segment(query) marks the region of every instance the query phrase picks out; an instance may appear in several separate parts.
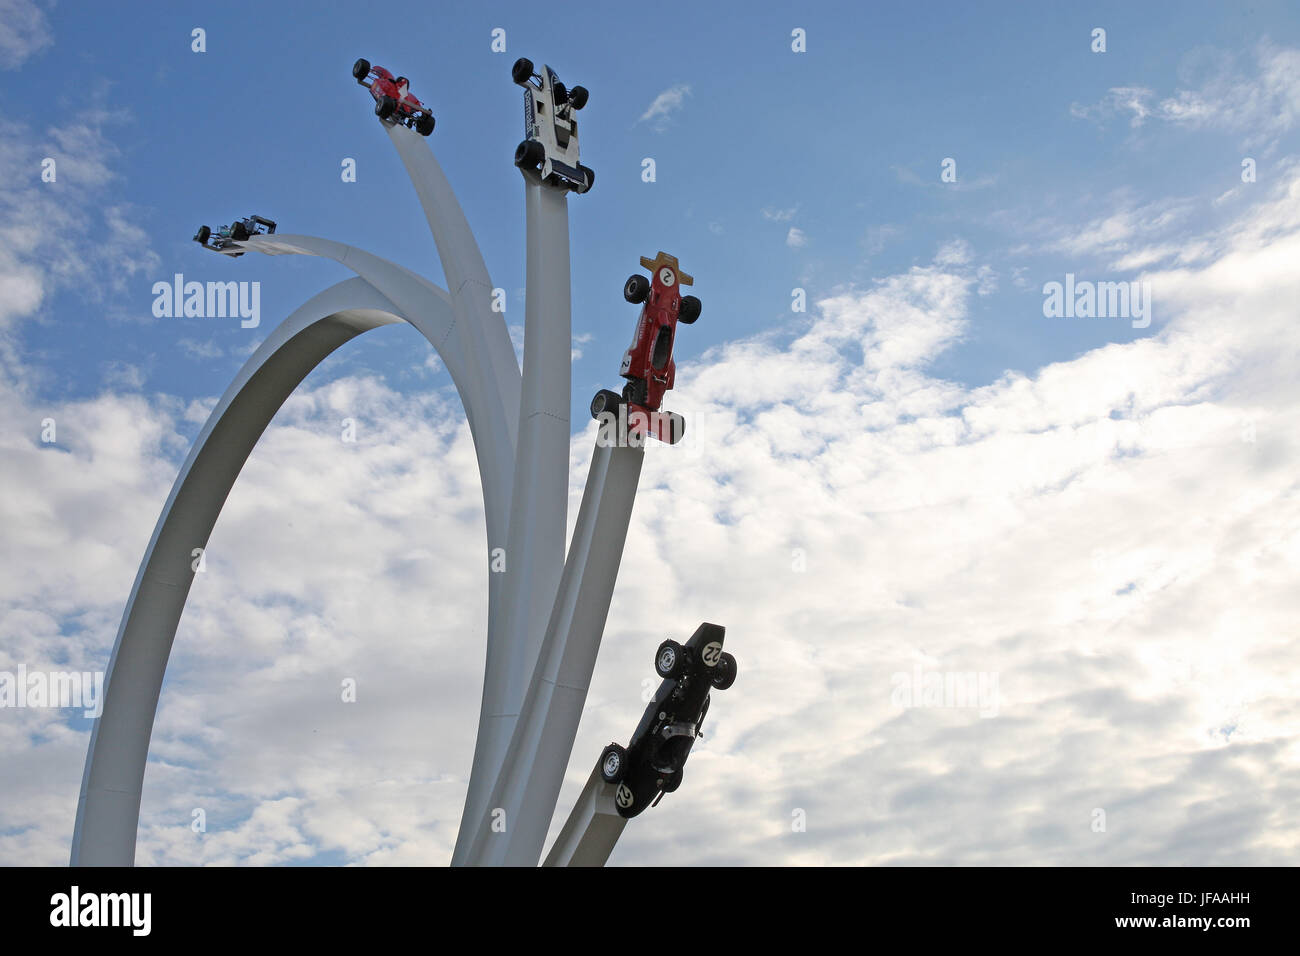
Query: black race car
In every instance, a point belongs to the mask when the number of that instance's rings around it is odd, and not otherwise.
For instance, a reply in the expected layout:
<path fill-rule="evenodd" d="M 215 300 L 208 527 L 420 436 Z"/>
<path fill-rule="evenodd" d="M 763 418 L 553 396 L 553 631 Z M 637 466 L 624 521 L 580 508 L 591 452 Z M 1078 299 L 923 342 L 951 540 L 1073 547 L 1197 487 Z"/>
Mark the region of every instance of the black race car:
<path fill-rule="evenodd" d="M 263 234 L 267 235 L 276 233 L 276 222 L 256 214 L 227 226 L 223 226 L 215 233 L 206 225 L 201 226 L 193 239 L 208 249 L 235 257 L 245 254 L 234 243 L 241 242 L 255 235 Z"/>
<path fill-rule="evenodd" d="M 627 819 L 658 803 L 663 793 L 673 793 L 681 784 L 684 765 L 708 710 L 711 689 L 725 690 L 734 683 L 737 673 L 736 658 L 722 650 L 725 627 L 703 622 L 684 646 L 670 639 L 661 644 L 655 656 L 655 671 L 664 679 L 626 748 L 613 742 L 602 753 L 599 767 L 603 780 L 616 785 L 615 802 L 619 814 Z"/>

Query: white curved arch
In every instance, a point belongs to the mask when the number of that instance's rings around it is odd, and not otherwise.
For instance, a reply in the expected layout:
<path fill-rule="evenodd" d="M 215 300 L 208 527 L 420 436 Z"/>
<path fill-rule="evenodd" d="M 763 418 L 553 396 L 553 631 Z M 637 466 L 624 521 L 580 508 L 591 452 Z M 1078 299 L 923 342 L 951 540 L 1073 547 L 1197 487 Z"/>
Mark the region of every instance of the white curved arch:
<path fill-rule="evenodd" d="M 518 619 L 522 584 L 532 583 L 529 569 L 537 563 L 536 548 L 521 545 L 518 530 L 511 532 L 513 490 L 521 480 L 516 471 L 522 377 L 502 314 L 492 311 L 490 280 L 464 216 L 431 152 L 405 130 L 394 127 L 389 132 L 403 159 L 429 221 L 452 293 L 445 293 L 423 277 L 363 251 L 332 240 L 300 235 L 256 235 L 240 245 L 269 255 L 298 254 L 332 258 L 384 290 L 408 316 L 421 308 L 411 283 L 446 297 L 451 307 L 451 323 L 433 344 L 452 358 L 447 367 L 462 395 L 474 436 L 487 519 L 489 555 L 499 547 L 506 556 L 505 571 L 489 574 L 489 608 L 484 679 L 478 732 L 462 821 L 452 862 L 462 863 L 468 826 L 484 811 L 484 801 L 499 771 L 537 650 L 516 639 L 509 622 Z M 550 543 L 549 590 L 538 603 L 544 621 L 563 562 L 568 446 L 567 410 L 560 443 L 551 455 L 563 466 L 547 483 L 556 492 L 549 496 L 548 526 L 545 541 Z M 568 398 L 569 346 L 567 294 L 564 305 L 562 385 L 565 404 Z M 567 222 L 565 218 L 565 276 L 567 292 Z"/>
<path fill-rule="evenodd" d="M 133 863 L 141 793 L 153 721 L 172 642 L 193 578 L 191 550 L 204 547 L 226 498 L 249 453 L 279 407 L 302 379 L 334 350 L 357 335 L 378 326 L 407 321 L 428 338 L 448 366 L 463 375 L 464 360 L 448 347 L 455 319 L 446 293 L 425 296 L 412 316 L 360 276 L 340 283 L 312 298 L 279 325 L 248 360 L 209 417 L 179 473 L 153 533 L 127 603 L 106 674 L 103 710 L 92 731 L 73 838 L 71 862 L 74 866 L 128 866 Z M 468 412 L 475 402 L 461 391 Z M 421 299 L 408 291 L 403 299 Z"/>
<path fill-rule="evenodd" d="M 386 128 L 414 187 L 437 247 L 450 294 L 464 317 L 473 317 L 477 329 L 481 331 L 491 374 L 503 380 L 519 377 L 519 367 L 503 313 L 493 311 L 491 303 L 493 286 L 481 254 L 462 210 L 441 168 L 425 140 L 405 127 L 395 125 Z M 512 435 L 518 420 L 518 389 L 507 398 L 506 407 L 510 411 Z"/>
<path fill-rule="evenodd" d="M 518 423 L 518 407 L 521 377 L 508 336 L 503 344 L 484 335 L 484 324 L 457 306 L 456 299 L 425 278 L 363 250 L 331 240 L 302 235 L 258 235 L 241 244 L 244 248 L 270 255 L 299 254 L 333 259 L 356 273 L 389 298 L 403 316 L 413 322 L 423 316 L 426 335 L 437 350 L 462 397 L 475 442 L 484 494 L 490 548 L 506 546 L 510 493 L 509 476 L 513 469 Z M 495 371 L 503 365 L 509 365 L 503 374 Z M 440 303 L 436 309 L 430 305 L 431 299 Z M 505 348 L 509 356 L 498 355 Z"/>
<path fill-rule="evenodd" d="M 169 652 L 192 579 L 190 552 L 204 545 L 244 461 L 275 412 L 305 375 L 343 342 L 377 325 L 406 321 L 417 327 L 437 350 L 457 387 L 473 434 L 483 490 L 489 548 L 508 546 L 510 573 L 489 574 L 488 646 L 479 738 L 455 855 L 459 862 L 536 862 L 574 737 L 608 607 L 639 470 L 639 456 L 597 454 L 599 482 L 585 493 L 574 548 L 565 567 L 569 376 L 568 230 L 566 205 L 535 183 L 527 190 L 528 243 L 527 345 L 522 376 L 503 316 L 492 309 L 492 285 L 463 213 L 432 154 L 409 130 L 388 129 L 410 176 L 438 247 L 450 293 L 402 267 L 345 244 L 307 236 L 261 234 L 239 244 L 255 252 L 331 257 L 358 274 L 316 296 L 282 323 L 250 358 L 214 410 L 183 466 L 157 524 L 126 607 L 109 666 L 103 712 L 91 735 L 71 856 L 73 865 L 129 865 L 133 862 L 140 798 L 153 720 Z M 470 847 L 482 805 L 494 790 L 515 808 L 523 804 L 526 827 L 512 826 L 510 847 Z M 504 763 L 519 765 L 498 777 Z"/>

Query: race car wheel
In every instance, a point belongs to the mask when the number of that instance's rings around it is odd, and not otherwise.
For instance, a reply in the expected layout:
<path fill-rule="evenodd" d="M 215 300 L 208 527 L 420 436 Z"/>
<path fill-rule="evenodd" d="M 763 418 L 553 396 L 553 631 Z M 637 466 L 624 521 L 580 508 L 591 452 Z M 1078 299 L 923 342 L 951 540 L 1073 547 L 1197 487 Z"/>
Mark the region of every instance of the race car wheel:
<path fill-rule="evenodd" d="M 685 418 L 678 413 L 672 412 L 667 413 L 670 424 L 670 429 L 666 440 L 668 444 L 675 444 L 679 442 L 684 435 L 686 428 Z"/>
<path fill-rule="evenodd" d="M 531 60 L 524 58 L 520 58 L 512 65 L 512 79 L 514 83 L 521 86 L 526 85 L 531 78 L 534 72 L 534 66 Z"/>
<path fill-rule="evenodd" d="M 581 193 L 589 192 L 594 184 L 594 180 L 595 176 L 594 171 L 590 168 L 580 164 L 578 168 L 583 177 L 584 183 L 583 187 L 578 191 Z"/>
<path fill-rule="evenodd" d="M 521 169 L 535 170 L 544 161 L 545 153 L 544 148 L 541 143 L 535 140 L 527 140 L 520 143 L 516 150 L 514 164 Z"/>
<path fill-rule="evenodd" d="M 236 222 L 231 227 L 231 238 L 236 241 L 242 241 L 249 238 L 249 233 L 246 226 L 241 222 Z"/>
<path fill-rule="evenodd" d="M 683 770 L 679 769 L 663 778 L 661 788 L 664 793 L 673 793 L 680 787 L 683 776 Z"/>
<path fill-rule="evenodd" d="M 665 679 L 678 677 L 685 669 L 685 650 L 681 644 L 672 640 L 666 640 L 660 645 L 655 657 L 655 668 L 658 675 Z"/>
<path fill-rule="evenodd" d="M 395 99 L 387 96 L 383 96 L 376 102 L 375 114 L 382 119 L 389 119 L 396 109 L 397 103 Z"/>
<path fill-rule="evenodd" d="M 418 133 L 423 136 L 429 136 L 435 128 L 435 118 L 430 114 L 423 114 L 415 121 L 415 128 Z"/>
<path fill-rule="evenodd" d="M 702 304 L 698 298 L 692 295 L 687 295 L 681 299 L 679 307 L 678 320 L 683 323 L 687 324 L 691 324 L 695 322 L 701 313 Z"/>
<path fill-rule="evenodd" d="M 617 414 L 617 408 L 621 400 L 618 394 L 609 390 L 601 390 L 596 393 L 590 404 L 590 411 L 593 419 L 599 420 L 600 416 L 605 413 Z"/>
<path fill-rule="evenodd" d="M 627 750 L 618 744 L 610 744 L 603 751 L 600 760 L 600 770 L 602 778 L 606 783 L 614 784 L 620 782 L 626 774 L 628 759 Z"/>
<path fill-rule="evenodd" d="M 724 652 L 715 668 L 710 680 L 716 689 L 725 690 L 729 688 L 734 684 L 737 674 L 737 662 L 733 655 Z"/>
<path fill-rule="evenodd" d="M 209 240 L 211 233 L 210 227 L 203 225 L 199 229 L 194 238 L 195 241 L 205 245 Z"/>
<path fill-rule="evenodd" d="M 589 94 L 586 88 L 581 86 L 575 86 L 570 93 L 570 100 L 575 110 L 582 110 L 588 101 Z"/>
<path fill-rule="evenodd" d="M 368 60 L 360 58 L 356 60 L 352 69 L 352 74 L 358 83 L 362 83 L 369 73 L 371 66 Z"/>
<path fill-rule="evenodd" d="M 626 281 L 623 292 L 626 301 L 633 304 L 639 304 L 645 301 L 650 291 L 650 280 L 643 275 L 634 274 Z"/>

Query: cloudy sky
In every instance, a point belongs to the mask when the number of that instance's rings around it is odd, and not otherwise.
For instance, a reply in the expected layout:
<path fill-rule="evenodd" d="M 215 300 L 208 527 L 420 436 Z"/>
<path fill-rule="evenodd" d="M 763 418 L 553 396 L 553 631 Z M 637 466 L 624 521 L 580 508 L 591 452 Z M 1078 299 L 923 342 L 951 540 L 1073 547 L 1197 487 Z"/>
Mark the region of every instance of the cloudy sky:
<path fill-rule="evenodd" d="M 583 410 L 594 389 L 612 386 L 636 313 L 618 293 L 637 256 L 672 251 L 696 278 L 704 316 L 677 337 L 678 386 L 667 402 L 691 423 L 683 445 L 649 449 L 605 638 L 553 828 L 558 828 L 603 745 L 632 733 L 657 642 L 709 620 L 726 625 L 741 677 L 714 704 L 679 791 L 629 825 L 611 863 L 1265 864 L 1294 862 L 1299 840 L 1300 401 L 1300 19 L 1284 3 L 1099 5 L 1085 13 L 957 3 L 920 14 L 854 4 L 682 7 L 661 16 L 597 13 L 570 27 L 523 3 L 459 12 L 395 2 L 401 32 L 363 10 L 320 18 L 307 3 L 237 3 L 188 9 L 0 0 L 0 670 L 103 670 L 139 562 L 182 459 L 220 394 L 275 323 L 345 272 L 332 262 L 206 255 L 188 240 L 197 227 L 260 212 L 290 231 L 344 240 L 443 281 L 415 196 L 349 67 L 358 55 L 405 72 L 439 119 L 430 145 L 456 188 L 515 327 L 523 322 L 523 189 L 510 160 L 521 130 L 509 63 L 524 55 L 591 89 L 581 140 L 598 186 L 571 201 L 575 348 L 570 523 L 575 516 L 595 433 Z M 385 326 L 344 347 L 311 375 L 277 415 L 230 495 L 180 624 L 152 740 L 136 859 L 141 864 L 443 864 L 451 857 L 472 753 L 486 623 L 482 504 L 472 444 L 451 380 L 413 329 Z M 0 863 L 66 863 L 90 724 L 77 710 L 0 708 Z M 262 321 L 154 318 L 152 284 L 180 272 L 188 279 L 261 281 Z M 1045 286 L 1076 281 L 1139 283 L 1147 315 L 1048 317 Z M 983 680 L 984 699 L 970 702 L 924 691 L 966 674 Z M 357 702 L 340 702 L 342 679 L 357 680 Z"/>

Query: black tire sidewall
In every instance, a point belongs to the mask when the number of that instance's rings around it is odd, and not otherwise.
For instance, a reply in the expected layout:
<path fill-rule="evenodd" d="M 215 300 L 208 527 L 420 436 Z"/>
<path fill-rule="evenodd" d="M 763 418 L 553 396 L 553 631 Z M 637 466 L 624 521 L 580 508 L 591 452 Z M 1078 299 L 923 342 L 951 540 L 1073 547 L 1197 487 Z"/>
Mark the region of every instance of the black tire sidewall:
<path fill-rule="evenodd" d="M 600 763 L 600 773 L 602 778 L 606 783 L 614 785 L 622 781 L 626 775 L 627 754 L 625 749 L 616 745 L 609 745 L 602 753 Z M 605 769 L 608 758 L 613 755 L 618 755 L 618 761 L 617 773 L 613 780 L 608 776 Z"/>
<path fill-rule="evenodd" d="M 625 282 L 624 291 L 625 300 L 632 304 L 642 304 L 646 300 L 649 283 L 644 276 L 635 273 Z"/>

